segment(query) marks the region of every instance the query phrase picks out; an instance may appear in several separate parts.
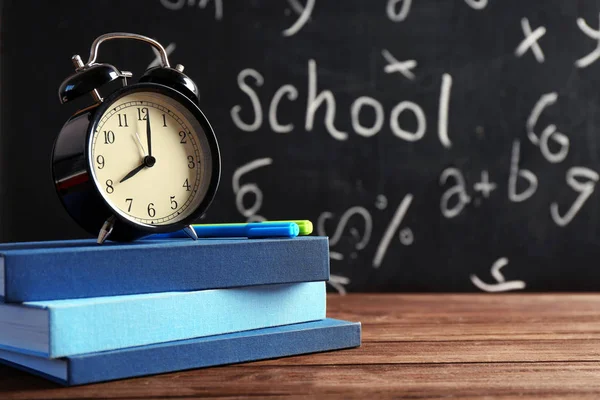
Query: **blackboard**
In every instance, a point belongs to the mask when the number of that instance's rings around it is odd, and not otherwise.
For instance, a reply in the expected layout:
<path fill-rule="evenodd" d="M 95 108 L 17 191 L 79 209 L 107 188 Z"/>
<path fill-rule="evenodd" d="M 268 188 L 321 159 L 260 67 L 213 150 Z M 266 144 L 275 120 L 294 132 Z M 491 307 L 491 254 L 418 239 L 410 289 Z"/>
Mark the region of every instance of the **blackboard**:
<path fill-rule="evenodd" d="M 75 111 L 74 105 L 59 105 L 57 90 L 61 81 L 72 72 L 71 56 L 76 53 L 87 59 L 91 42 L 101 34 L 117 31 L 134 32 L 155 38 L 167 48 L 173 63 L 182 63 L 201 89 L 201 107 L 215 128 L 222 152 L 223 174 L 217 197 L 203 221 L 210 222 L 274 219 L 311 219 L 318 234 L 330 236 L 332 291 L 588 291 L 600 289 L 600 208 L 596 185 L 599 179 L 600 65 L 600 1 L 434 0 L 329 1 L 319 0 L 245 1 L 231 2 L 220 0 L 57 1 L 51 2 L 2 1 L 0 81 L 0 232 L 2 241 L 47 240 L 88 236 L 63 211 L 51 182 L 49 163 L 52 144 L 64 121 Z M 103 45 L 99 59 L 140 75 L 156 58 L 147 45 L 119 42 Z"/>

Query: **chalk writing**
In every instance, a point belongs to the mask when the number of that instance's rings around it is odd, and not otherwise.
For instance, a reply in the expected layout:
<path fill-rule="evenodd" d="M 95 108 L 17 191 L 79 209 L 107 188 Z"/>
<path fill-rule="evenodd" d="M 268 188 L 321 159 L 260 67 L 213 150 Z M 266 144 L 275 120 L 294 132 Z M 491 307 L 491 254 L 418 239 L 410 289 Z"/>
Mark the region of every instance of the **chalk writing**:
<path fill-rule="evenodd" d="M 350 279 L 346 277 L 338 275 L 330 274 L 330 278 L 328 282 L 328 284 L 332 286 L 339 294 L 344 295 L 347 293 L 346 290 L 345 285 L 348 285 L 350 283 Z"/>
<path fill-rule="evenodd" d="M 384 121 L 384 113 L 383 106 L 376 100 L 367 96 L 358 97 L 352 104 L 351 109 L 351 121 L 353 128 L 357 134 L 367 137 L 377 134 L 382 128 Z M 366 127 L 360 123 L 359 115 L 364 106 L 368 106 L 372 108 L 375 114 L 375 121 L 371 127 Z"/>
<path fill-rule="evenodd" d="M 317 62 L 311 58 L 308 62 L 308 83 L 304 125 L 305 131 L 310 132 L 315 129 L 315 116 L 320 109 L 325 110 L 324 125 L 326 130 L 334 140 L 344 141 L 349 138 L 348 132 L 336 128 L 337 103 L 335 94 L 330 89 L 318 89 Z M 263 75 L 255 69 L 247 68 L 240 71 L 237 77 L 238 87 L 248 98 L 252 110 L 244 110 L 240 104 L 234 105 L 229 112 L 236 127 L 243 131 L 252 132 L 261 129 L 264 120 L 263 111 L 259 90 L 265 83 Z M 415 102 L 408 100 L 401 100 L 391 109 L 389 117 L 389 128 L 394 136 L 407 142 L 415 142 L 421 140 L 427 132 L 427 117 L 422 107 Z M 360 96 L 352 101 L 350 108 L 350 120 L 352 129 L 358 136 L 368 138 L 376 135 L 384 129 L 386 114 L 382 103 L 375 98 L 368 96 Z M 295 125 L 291 123 L 282 124 L 278 117 L 278 108 L 284 98 L 293 103 L 301 96 L 298 90 L 293 84 L 284 84 L 275 91 L 268 108 L 268 122 L 272 131 L 279 133 L 288 133 L 294 131 Z M 452 75 L 444 73 L 441 80 L 438 108 L 438 138 L 443 147 L 450 148 L 452 144 L 448 134 L 448 115 L 452 84 Z M 368 112 L 375 115 L 372 125 L 365 125 L 361 120 L 361 115 Z M 405 127 L 406 119 L 409 115 L 415 119 L 417 125 L 411 130 Z"/>
<path fill-rule="evenodd" d="M 333 138 L 340 140 L 346 140 L 348 136 L 346 132 L 342 132 L 335 128 L 334 124 L 336 109 L 336 103 L 333 93 L 329 90 L 323 90 L 317 96 L 317 81 L 316 62 L 313 60 L 309 60 L 308 87 L 308 98 L 307 103 L 305 128 L 307 132 L 313 130 L 314 116 L 318 108 L 324 103 L 326 104 L 326 109 L 325 126 Z"/>
<path fill-rule="evenodd" d="M 542 50 L 538 42 L 542 36 L 546 33 L 546 28 L 542 26 L 538 27 L 535 31 L 532 32 L 531 27 L 527 18 L 522 18 L 521 22 L 521 26 L 525 37 L 515 50 L 515 56 L 520 57 L 524 54 L 530 49 L 539 63 L 544 63 L 544 55 Z"/>
<path fill-rule="evenodd" d="M 414 60 L 398 61 L 388 50 L 384 49 L 382 51 L 382 55 L 389 64 L 384 67 L 384 71 L 389 74 L 397 72 L 401 73 L 405 77 L 411 80 L 415 80 L 415 76 L 412 70 L 417 66 L 417 62 Z"/>
<path fill-rule="evenodd" d="M 543 110 L 547 107 L 555 103 L 556 103 L 558 96 L 556 92 L 553 92 L 542 95 L 538 101 L 534 106 L 526 123 L 526 128 L 528 137 L 533 144 L 538 145 L 539 143 L 539 139 L 534 131 L 535 126 Z"/>
<path fill-rule="evenodd" d="M 440 198 L 433 199 L 444 219 L 459 219 L 491 199 L 502 195 L 513 208 L 522 207 L 539 192 L 545 177 L 544 168 L 551 165 L 566 175 L 558 183 L 569 192 L 554 190 L 544 205 L 549 221 L 559 227 L 565 227 L 575 219 L 594 194 L 600 175 L 592 169 L 581 165 L 567 165 L 575 136 L 559 117 L 570 106 L 564 88 L 557 90 L 546 88 L 525 113 L 515 113 L 522 119 L 520 128 L 512 131 L 503 162 L 473 167 L 471 163 L 448 161 L 455 151 L 462 151 L 473 126 L 479 141 L 496 134 L 494 126 L 503 126 L 504 121 L 494 121 L 490 129 L 474 115 L 471 128 L 468 119 L 454 116 L 465 109 L 465 96 L 470 99 L 469 79 L 453 65 L 432 65 L 432 58 L 418 58 L 424 53 L 404 54 L 392 47 L 392 43 L 373 43 L 373 48 L 382 50 L 365 58 L 358 53 L 351 63 L 367 59 L 369 82 L 364 82 L 350 69 L 337 72 L 332 66 L 338 62 L 322 55 L 322 65 L 306 51 L 303 70 L 284 79 L 269 69 L 239 67 L 237 77 L 238 99 L 234 96 L 229 110 L 232 124 L 243 132 L 276 133 L 289 138 L 313 131 L 345 150 L 355 148 L 349 141 L 361 141 L 366 149 L 362 155 L 377 157 L 388 152 L 391 142 L 403 147 L 397 163 L 417 163 L 414 158 L 403 158 L 409 151 L 424 152 L 432 142 L 427 136 L 431 134 L 442 149 L 435 156 L 445 160 L 435 171 Z M 387 212 L 390 193 L 385 194 L 388 183 L 381 179 L 373 187 L 377 194 L 371 206 L 356 205 L 344 210 L 320 211 L 316 226 L 317 235 L 330 236 L 330 261 L 350 263 L 363 254 L 368 254 L 373 269 L 384 268 L 387 254 L 398 244 L 411 247 L 415 242 L 415 232 L 405 221 L 417 192 L 409 188 L 382 231 L 375 230 L 370 207 L 376 212 Z M 548 42 L 548 61 L 551 57 L 550 35 L 543 20 L 532 27 L 529 18 L 518 18 L 523 36 L 509 45 L 508 56 L 533 57 L 536 64 L 547 62 L 542 46 Z M 249 162 L 235 171 L 233 187 L 238 212 L 245 217 L 261 219 L 262 192 L 256 183 L 239 184 L 241 176 L 272 163 L 271 157 Z M 319 21 L 313 19 L 317 0 L 287 0 L 288 7 L 285 11 L 287 28 L 280 32 L 287 42 L 296 44 L 303 29 L 312 34 L 319 26 Z M 525 289 L 526 283 L 520 280 L 506 280 L 500 270 L 508 264 L 508 258 L 502 257 L 494 262 L 490 271 L 492 284 L 472 273 L 470 282 L 482 291 L 495 292 Z M 576 68 L 588 67 L 600 58 L 600 31 L 590 27 L 584 18 L 578 18 L 577 23 L 584 40 L 593 39 L 597 45 L 589 53 L 574 61 Z M 411 0 L 386 0 L 384 18 L 395 23 L 407 21 L 415 3 Z M 329 284 L 340 293 L 346 293 L 350 278 L 336 273 Z M 464 0 L 464 4 L 474 10 L 488 10 L 489 0 Z M 354 187 L 363 195 L 365 190 L 361 179 L 344 183 L 344 196 Z M 419 165 L 419 173 L 412 174 L 406 183 L 413 186 L 426 169 Z M 505 98 L 507 92 L 503 89 L 502 93 L 486 92 L 486 99 Z M 348 87 L 327 79 L 335 75 L 349 81 Z M 182 9 L 187 2 L 169 1 L 171 9 Z M 418 84 L 427 89 L 424 96 L 413 96 Z M 377 90 L 393 81 L 399 90 Z M 395 141 L 384 141 L 376 135 L 386 135 Z M 382 160 L 381 169 L 388 167 L 387 160 Z M 254 199 L 249 205 L 244 203 L 250 195 Z M 329 153 L 337 163 L 339 154 Z M 295 59 L 296 72 L 301 64 Z M 517 93 L 523 100 L 530 97 Z M 532 159 L 531 145 L 536 149 Z M 509 58 L 516 64 L 524 62 Z"/>
<path fill-rule="evenodd" d="M 376 208 L 380 210 L 385 210 L 383 209 L 387 208 L 388 202 L 387 198 L 385 195 L 379 194 L 381 195 L 377 195 L 375 205 Z"/>
<path fill-rule="evenodd" d="M 298 91 L 294 86 L 290 85 L 284 85 L 276 91 L 271 102 L 269 109 L 269 122 L 274 132 L 285 133 L 290 132 L 294 129 L 294 125 L 290 123 L 283 125 L 280 124 L 277 118 L 277 109 L 282 97 L 285 95 L 287 99 L 292 101 L 298 99 Z M 257 117 L 258 119 L 258 112 Z"/>
<path fill-rule="evenodd" d="M 161 65 L 161 61 L 160 54 L 156 48 L 152 47 L 152 50 L 154 54 L 155 58 L 147 67 L 146 69 L 148 69 Z M 170 43 L 166 46 L 165 50 L 168 56 L 172 54 L 176 47 L 176 43 Z"/>
<path fill-rule="evenodd" d="M 315 4 L 315 0 L 307 0 L 305 6 L 301 5 L 298 0 L 287 0 L 293 10 L 299 14 L 298 18 L 292 26 L 283 31 L 283 36 L 289 37 L 295 35 L 309 20 Z"/>
<path fill-rule="evenodd" d="M 495 190 L 497 186 L 494 182 L 490 182 L 488 172 L 486 169 L 481 172 L 481 180 L 474 184 L 474 191 L 481 192 L 484 198 L 489 198 L 490 193 Z"/>
<path fill-rule="evenodd" d="M 160 0 L 160 3 L 166 8 L 170 10 L 180 10 L 186 6 L 189 7 L 196 7 L 196 0 Z M 222 0 L 213 0 L 214 3 L 215 13 L 214 15 L 216 20 L 221 20 L 223 17 L 223 4 Z M 199 8 L 205 9 L 212 0 L 203 0 L 198 0 L 197 4 Z"/>
<path fill-rule="evenodd" d="M 257 214 L 262 206 L 263 194 L 257 184 L 253 183 L 247 183 L 241 186 L 240 185 L 240 180 L 242 176 L 252 171 L 272 164 L 273 160 L 270 158 L 263 158 L 254 160 L 236 169 L 232 178 L 232 187 L 233 191 L 236 196 L 236 209 L 249 221 L 263 221 L 265 218 Z M 254 202 L 252 206 L 248 207 L 244 206 L 244 196 L 247 194 L 254 194 Z"/>
<path fill-rule="evenodd" d="M 470 6 L 472 8 L 476 10 L 480 10 L 484 9 L 487 5 L 488 4 L 488 0 L 465 0 L 466 4 Z"/>
<path fill-rule="evenodd" d="M 447 218 L 453 218 L 460 214 L 464 207 L 472 201 L 466 190 L 466 185 L 464 177 L 462 173 L 459 169 L 452 167 L 444 169 L 440 177 L 440 185 L 445 185 L 448 179 L 452 177 L 455 181 L 455 185 L 445 191 L 440 200 L 440 207 L 442 215 Z M 450 205 L 450 200 L 456 196 L 457 200 L 453 208 Z"/>
<path fill-rule="evenodd" d="M 490 284 L 484 282 L 474 274 L 470 276 L 472 283 L 481 290 L 487 292 L 503 292 L 517 290 L 521 290 L 526 287 L 526 283 L 520 280 L 506 281 L 503 275 L 500 271 L 500 269 L 507 265 L 509 261 L 507 258 L 503 257 L 495 261 L 491 268 L 491 275 L 496 281 L 496 283 Z"/>
<path fill-rule="evenodd" d="M 557 203 L 551 203 L 551 212 L 552 218 L 557 225 L 563 227 L 569 224 L 584 204 L 594 191 L 597 182 L 599 178 L 598 172 L 582 167 L 571 167 L 566 174 L 566 182 L 572 189 L 579 193 L 579 195 L 566 213 L 561 216 L 559 212 Z M 576 179 L 587 179 L 587 182 L 581 182 Z"/>
<path fill-rule="evenodd" d="M 239 105 L 235 105 L 231 110 L 231 116 L 233 121 L 238 128 L 244 131 L 254 131 L 260 128 L 262 124 L 262 109 L 259 98 L 249 85 L 244 81 L 248 77 L 252 77 L 255 81 L 256 85 L 260 87 L 264 84 L 264 78 L 260 73 L 252 69 L 245 69 L 240 72 L 237 79 L 240 89 L 246 93 L 250 98 L 255 116 L 253 121 L 250 123 L 246 123 L 241 119 L 240 114 L 242 107 Z"/>
<path fill-rule="evenodd" d="M 597 41 L 596 48 L 592 52 L 585 56 L 575 61 L 575 65 L 579 68 L 583 68 L 587 67 L 596 61 L 600 56 L 600 30 L 595 30 L 590 27 L 583 18 L 577 18 L 577 24 L 584 34 L 593 39 Z"/>
<path fill-rule="evenodd" d="M 404 21 L 407 17 L 410 11 L 412 0 L 388 0 L 386 8 L 386 13 L 389 19 L 394 22 L 399 22 Z M 398 8 L 398 3 L 400 5 Z"/>
<path fill-rule="evenodd" d="M 406 246 L 408 246 L 414 243 L 414 236 L 413 232 L 410 228 L 406 227 L 408 228 L 404 228 L 399 231 L 399 237 L 400 243 Z"/>
<path fill-rule="evenodd" d="M 513 141 L 510 168 L 510 173 L 508 183 L 508 197 L 511 202 L 522 202 L 533 196 L 537 189 L 538 185 L 538 180 L 536 175 L 532 172 L 528 170 L 519 168 L 520 148 L 520 142 L 517 140 Z M 517 186 L 519 178 L 526 180 L 527 185 L 526 189 L 519 193 L 517 190 Z"/>
<path fill-rule="evenodd" d="M 390 126 L 393 134 L 402 139 L 407 141 L 412 142 L 422 139 L 426 131 L 426 118 L 423 109 L 417 104 L 410 101 L 402 101 L 393 108 L 390 117 Z M 399 118 L 404 111 L 408 111 L 412 112 L 417 122 L 415 131 L 411 132 L 400 127 Z"/>
<path fill-rule="evenodd" d="M 558 132 L 556 126 L 551 124 L 544 128 L 539 138 L 534 131 L 538 119 L 545 108 L 557 102 L 558 96 L 556 92 L 546 94 L 542 95 L 534 107 L 527 121 L 526 126 L 528 137 L 534 145 L 539 145 L 542 154 L 550 163 L 557 163 L 561 162 L 565 159 L 569 152 L 570 140 L 565 134 Z M 552 152 L 549 146 L 550 139 L 559 147 L 558 151 Z"/>
<path fill-rule="evenodd" d="M 445 73 L 442 77 L 442 82 L 441 86 L 438 113 L 438 133 L 439 139 L 442 144 L 445 148 L 451 148 L 451 142 L 448 136 L 448 115 L 450 96 L 452 84 L 452 75 Z"/>
<path fill-rule="evenodd" d="M 393 235 L 397 231 L 409 208 L 413 198 L 412 194 L 407 194 L 398 207 L 379 243 L 373 260 L 373 268 L 379 268 L 391 242 Z M 412 230 L 411 235 L 410 243 L 412 243 Z M 407 238 L 404 240 L 408 242 Z"/>

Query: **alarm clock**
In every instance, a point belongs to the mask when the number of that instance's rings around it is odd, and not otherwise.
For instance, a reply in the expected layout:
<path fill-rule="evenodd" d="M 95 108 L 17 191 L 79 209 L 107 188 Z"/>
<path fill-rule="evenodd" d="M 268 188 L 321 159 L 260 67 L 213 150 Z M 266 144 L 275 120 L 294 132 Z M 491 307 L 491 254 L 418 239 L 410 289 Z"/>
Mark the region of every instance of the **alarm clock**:
<path fill-rule="evenodd" d="M 84 64 L 79 54 L 72 57 L 76 72 L 64 80 L 58 89 L 59 100 L 63 104 L 85 95 L 91 95 L 92 104 L 75 112 L 62 127 L 54 143 L 52 155 L 52 175 L 57 194 L 69 215 L 85 230 L 97 237 L 97 242 L 102 243 L 108 239 L 116 241 L 131 241 L 151 234 L 184 230 L 192 239 L 198 239 L 190 225 L 205 212 L 214 198 L 219 183 L 221 168 L 220 152 L 215 134 L 208 120 L 199 107 L 198 86 L 184 73 L 182 65 L 170 66 L 167 53 L 161 44 L 151 38 L 139 34 L 117 32 L 100 36 L 92 43 L 89 60 Z M 160 57 L 160 66 L 146 70 L 136 83 L 129 83 L 132 73 L 120 70 L 110 64 L 96 62 L 99 47 L 103 42 L 115 39 L 131 39 L 148 43 L 156 49 Z M 111 92 L 102 97 L 99 88 L 115 81 Z"/>

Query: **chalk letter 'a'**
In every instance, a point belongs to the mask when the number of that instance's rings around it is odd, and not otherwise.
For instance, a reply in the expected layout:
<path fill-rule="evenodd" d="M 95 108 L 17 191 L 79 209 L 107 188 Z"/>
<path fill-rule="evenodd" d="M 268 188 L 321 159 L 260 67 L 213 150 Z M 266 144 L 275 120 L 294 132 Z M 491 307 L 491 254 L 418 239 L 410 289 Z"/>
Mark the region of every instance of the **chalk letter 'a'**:
<path fill-rule="evenodd" d="M 510 201 L 517 202 L 521 202 L 526 200 L 532 196 L 537 189 L 538 184 L 538 180 L 535 174 L 528 170 L 523 169 L 519 169 L 519 164 L 520 142 L 516 139 L 513 144 L 510 169 L 510 173 L 508 183 L 508 196 Z M 517 193 L 517 186 L 519 177 L 526 180 L 529 186 L 521 193 Z"/>
<path fill-rule="evenodd" d="M 440 208 L 443 216 L 447 218 L 453 218 L 460 214 L 466 205 L 472 200 L 466 191 L 466 185 L 465 180 L 460 170 L 451 166 L 443 171 L 440 177 L 440 185 L 445 185 L 449 177 L 453 177 L 457 183 L 447 190 L 442 196 L 440 202 Z M 449 206 L 450 200 L 450 199 L 457 195 L 457 204 L 452 208 Z"/>

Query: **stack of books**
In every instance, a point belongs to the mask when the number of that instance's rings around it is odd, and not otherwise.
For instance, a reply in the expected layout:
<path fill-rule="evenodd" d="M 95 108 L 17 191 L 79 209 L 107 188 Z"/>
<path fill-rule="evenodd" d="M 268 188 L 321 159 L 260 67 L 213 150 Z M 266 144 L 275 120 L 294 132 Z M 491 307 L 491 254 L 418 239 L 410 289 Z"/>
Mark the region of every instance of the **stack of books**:
<path fill-rule="evenodd" d="M 329 278 L 328 238 L 315 236 L 306 236 L 290 239 L 177 239 L 143 240 L 127 244 L 107 243 L 100 246 L 91 240 L 80 240 L 0 244 L 0 362 L 40 375 L 65 385 L 74 385 L 190 369 L 360 346 L 361 328 L 359 323 L 326 318 L 326 282 Z"/>

